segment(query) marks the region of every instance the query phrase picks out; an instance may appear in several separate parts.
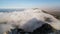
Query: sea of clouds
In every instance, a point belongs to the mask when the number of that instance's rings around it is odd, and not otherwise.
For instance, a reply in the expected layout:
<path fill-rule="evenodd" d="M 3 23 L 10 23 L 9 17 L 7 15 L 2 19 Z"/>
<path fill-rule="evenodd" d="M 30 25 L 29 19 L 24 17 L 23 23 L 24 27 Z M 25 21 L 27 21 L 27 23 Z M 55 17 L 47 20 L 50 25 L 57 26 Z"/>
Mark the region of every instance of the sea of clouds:
<path fill-rule="evenodd" d="M 43 24 L 47 23 L 51 25 L 53 27 L 58 30 L 60 30 L 60 21 L 53 16 L 49 14 L 43 12 L 42 10 L 38 9 L 26 9 L 23 11 L 19 11 L 7 12 L 0 12 L 0 33 L 2 33 L 9 30 L 14 28 L 15 26 L 19 26 L 19 28 L 21 28 L 25 30 L 26 31 L 31 32 L 35 29 L 42 26 Z M 50 18 L 51 21 L 45 21 L 46 18 Z M 27 29 L 28 29 L 28 30 L 27 31 Z"/>

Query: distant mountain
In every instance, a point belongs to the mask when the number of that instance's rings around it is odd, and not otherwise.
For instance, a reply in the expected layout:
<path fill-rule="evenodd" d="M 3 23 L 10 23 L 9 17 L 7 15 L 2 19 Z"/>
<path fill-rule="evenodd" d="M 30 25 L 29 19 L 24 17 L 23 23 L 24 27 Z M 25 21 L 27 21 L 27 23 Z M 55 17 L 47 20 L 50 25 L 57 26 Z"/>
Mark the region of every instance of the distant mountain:
<path fill-rule="evenodd" d="M 52 15 L 58 19 L 60 19 L 60 11 L 56 11 L 52 10 L 54 11 L 48 11 L 46 12 Z"/>
<path fill-rule="evenodd" d="M 0 9 L 0 12 L 8 12 L 19 11 L 24 11 L 24 9 Z"/>

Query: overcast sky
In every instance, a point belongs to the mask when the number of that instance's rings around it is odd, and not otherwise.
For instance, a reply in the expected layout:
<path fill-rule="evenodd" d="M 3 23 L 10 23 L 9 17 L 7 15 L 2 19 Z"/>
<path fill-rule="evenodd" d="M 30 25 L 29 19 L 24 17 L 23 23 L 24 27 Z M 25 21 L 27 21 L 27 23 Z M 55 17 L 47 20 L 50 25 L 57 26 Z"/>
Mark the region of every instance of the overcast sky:
<path fill-rule="evenodd" d="M 43 8 L 49 8 L 56 7 L 60 7 L 60 0 L 0 0 L 0 8 L 34 8 L 32 7 L 36 8 L 34 7 Z"/>

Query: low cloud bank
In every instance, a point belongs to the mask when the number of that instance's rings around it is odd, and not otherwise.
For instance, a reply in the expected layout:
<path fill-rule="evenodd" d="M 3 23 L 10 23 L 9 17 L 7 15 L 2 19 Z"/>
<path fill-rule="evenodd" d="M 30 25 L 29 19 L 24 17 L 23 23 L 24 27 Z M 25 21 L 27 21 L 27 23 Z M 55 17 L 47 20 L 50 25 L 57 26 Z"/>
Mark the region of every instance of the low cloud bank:
<path fill-rule="evenodd" d="M 25 31 L 29 31 L 32 32 L 35 29 L 42 26 L 43 24 L 47 23 L 50 24 L 54 28 L 58 30 L 60 30 L 60 21 L 54 17 L 52 15 L 45 13 L 41 10 L 40 9 L 26 9 L 23 11 L 20 12 L 20 11 L 14 11 L 14 12 L 4 13 L 2 12 L 0 13 L 0 24 L 6 24 L 6 25 L 3 25 L 3 27 L 0 27 L 0 28 L 4 28 L 2 29 L 4 31 L 3 29 L 5 29 L 5 31 L 9 30 L 10 28 L 14 28 L 14 27 L 16 25 L 16 26 L 19 26 L 19 28 L 24 29 Z M 7 25 L 7 24 L 9 24 Z M 6 29 L 8 29 L 6 30 Z M 27 30 L 27 29 L 29 29 Z M 9 26 L 8 26 L 9 25 Z"/>

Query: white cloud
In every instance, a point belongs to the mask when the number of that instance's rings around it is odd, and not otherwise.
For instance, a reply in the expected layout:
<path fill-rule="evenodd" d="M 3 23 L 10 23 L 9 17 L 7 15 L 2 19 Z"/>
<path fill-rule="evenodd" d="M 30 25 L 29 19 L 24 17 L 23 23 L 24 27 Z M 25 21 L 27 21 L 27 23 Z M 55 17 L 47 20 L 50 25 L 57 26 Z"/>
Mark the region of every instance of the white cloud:
<path fill-rule="evenodd" d="M 25 31 L 31 31 L 37 28 L 38 27 L 42 26 L 43 24 L 47 23 L 49 24 L 52 26 L 56 29 L 60 30 L 60 23 L 59 23 L 59 20 L 58 20 L 51 15 L 49 14 L 47 14 L 43 12 L 40 9 L 35 9 L 34 11 L 33 9 L 26 9 L 25 11 L 21 12 L 19 11 L 10 12 L 10 13 L 0 13 L 0 23 L 7 22 L 7 24 L 10 24 L 10 25 L 12 27 L 13 25 L 19 25 L 19 28 L 25 29 Z M 52 22 L 45 21 L 45 18 L 50 18 L 52 20 Z M 37 24 L 36 22 L 41 21 L 41 22 L 39 22 L 39 24 Z M 34 26 L 34 28 L 32 26 Z M 28 27 L 30 27 L 28 28 Z M 29 29 L 27 30 L 27 29 Z M 35 25 L 34 25 L 35 24 Z M 6 26 L 5 26 L 6 27 Z"/>

